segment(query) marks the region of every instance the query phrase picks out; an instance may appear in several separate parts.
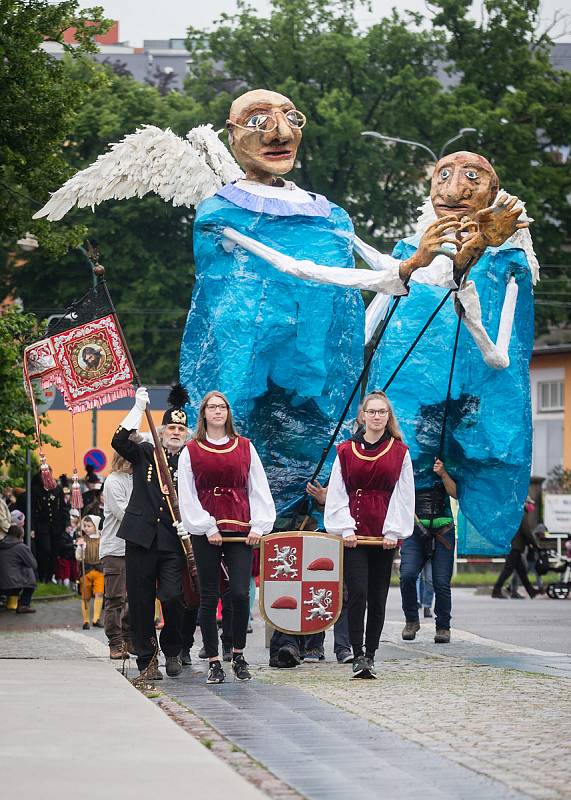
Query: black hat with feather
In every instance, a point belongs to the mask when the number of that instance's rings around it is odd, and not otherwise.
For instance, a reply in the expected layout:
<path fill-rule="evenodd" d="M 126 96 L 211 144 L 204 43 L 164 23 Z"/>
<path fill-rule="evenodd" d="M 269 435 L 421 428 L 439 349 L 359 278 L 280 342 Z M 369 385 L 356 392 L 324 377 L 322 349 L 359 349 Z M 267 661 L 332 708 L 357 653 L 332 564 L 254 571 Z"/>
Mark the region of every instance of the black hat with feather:
<path fill-rule="evenodd" d="M 189 404 L 190 400 L 187 390 L 180 384 L 175 384 L 171 389 L 167 398 L 168 406 L 163 416 L 162 425 L 175 424 L 179 424 L 188 427 L 187 416 L 184 406 Z"/>

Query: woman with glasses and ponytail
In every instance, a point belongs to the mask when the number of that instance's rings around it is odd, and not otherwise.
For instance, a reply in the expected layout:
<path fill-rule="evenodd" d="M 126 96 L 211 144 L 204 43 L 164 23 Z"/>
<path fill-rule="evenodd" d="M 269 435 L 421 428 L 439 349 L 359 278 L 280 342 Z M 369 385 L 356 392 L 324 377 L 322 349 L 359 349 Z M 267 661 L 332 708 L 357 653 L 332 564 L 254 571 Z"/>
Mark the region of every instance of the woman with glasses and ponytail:
<path fill-rule="evenodd" d="M 259 543 L 261 536 L 272 531 L 276 514 L 266 475 L 256 450 L 248 439 L 237 434 L 227 398 L 221 392 L 211 391 L 201 400 L 195 437 L 184 448 L 178 463 L 178 482 L 180 509 L 184 527 L 191 534 L 200 585 L 200 623 L 205 651 L 209 661 L 208 683 L 222 683 L 226 677 L 219 658 L 216 609 L 220 592 L 221 559 L 228 572 L 233 615 L 232 634 L 233 640 L 232 667 L 236 681 L 244 681 L 252 679 L 243 652 L 245 647 L 249 617 L 249 591 L 252 566 L 252 547 Z M 222 542 L 223 538 L 239 537 L 246 540 L 241 542 Z"/>
<path fill-rule="evenodd" d="M 348 618 L 349 632 L 354 658 L 352 672 L 353 678 L 376 678 L 374 661 L 384 623 L 386 602 L 390 581 L 393 558 L 399 541 L 412 535 L 414 524 L 415 491 L 412 464 L 407 446 L 403 442 L 399 427 L 388 398 L 383 392 L 375 391 L 364 397 L 360 419 L 364 426 L 349 440 L 338 446 L 327 493 L 324 521 L 327 532 L 342 536 L 345 547 L 344 577 L 348 592 Z M 376 544 L 368 544 L 366 539 L 377 539 Z M 366 632 L 364 627 L 365 610 L 367 614 Z"/>

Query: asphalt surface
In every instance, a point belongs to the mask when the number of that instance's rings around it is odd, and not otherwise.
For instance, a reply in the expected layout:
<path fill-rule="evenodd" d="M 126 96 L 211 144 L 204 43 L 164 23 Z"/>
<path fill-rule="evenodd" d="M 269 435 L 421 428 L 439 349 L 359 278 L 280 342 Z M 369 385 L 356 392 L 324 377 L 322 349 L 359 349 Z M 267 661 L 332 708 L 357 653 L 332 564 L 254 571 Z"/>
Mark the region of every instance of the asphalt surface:
<path fill-rule="evenodd" d="M 497 600 L 491 598 L 489 590 L 461 588 L 453 589 L 453 613 L 452 628 L 457 628 L 483 637 L 524 647 L 559 653 L 571 653 L 571 600 L 552 600 L 546 597 L 538 597 L 533 600 Z M 37 614 L 21 616 L 0 609 L 0 631 L 24 631 L 49 628 L 81 628 L 81 615 L 78 597 L 64 600 L 52 600 L 33 603 Z M 387 605 L 387 621 L 395 623 L 403 620 L 398 587 L 391 587 Z M 327 654 L 332 655 L 332 633 L 328 632 Z M 104 641 L 103 631 L 90 631 L 91 634 Z M 433 620 L 421 620 L 423 626 L 432 626 Z"/>

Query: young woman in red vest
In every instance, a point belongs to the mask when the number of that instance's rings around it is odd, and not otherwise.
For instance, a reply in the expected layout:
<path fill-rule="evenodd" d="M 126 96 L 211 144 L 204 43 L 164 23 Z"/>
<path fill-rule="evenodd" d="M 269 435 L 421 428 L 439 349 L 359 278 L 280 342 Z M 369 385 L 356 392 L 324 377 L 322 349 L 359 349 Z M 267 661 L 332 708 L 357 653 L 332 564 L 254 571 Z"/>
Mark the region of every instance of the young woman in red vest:
<path fill-rule="evenodd" d="M 327 532 L 343 536 L 345 547 L 344 576 L 348 592 L 348 614 L 349 634 L 354 655 L 353 678 L 376 678 L 374 660 L 383 626 L 393 558 L 399 541 L 412 535 L 414 524 L 415 491 L 412 465 L 408 449 L 404 443 L 389 400 L 383 392 L 378 391 L 365 396 L 360 417 L 365 426 L 348 441 L 339 445 L 328 488 L 324 519 Z M 383 537 L 382 544 L 360 545 L 358 537 Z M 364 618 L 367 609 L 367 622 L 363 652 Z"/>
<path fill-rule="evenodd" d="M 220 591 L 220 566 L 222 556 L 228 571 L 233 612 L 233 646 L 232 669 L 237 680 L 250 680 L 251 676 L 243 655 L 249 619 L 249 590 L 252 565 L 252 546 L 259 543 L 261 536 L 272 531 L 276 514 L 266 475 L 256 450 L 248 439 L 237 434 L 227 398 L 219 392 L 212 391 L 206 394 L 200 406 L 195 437 L 183 448 L 178 465 L 178 482 L 180 509 L 184 527 L 192 536 L 192 544 L 198 571 L 201 599 L 200 622 L 204 646 L 210 663 L 207 683 L 223 683 L 225 676 L 218 654 L 218 636 L 216 620 L 216 608 Z M 246 537 L 245 543 L 222 543 L 222 537 Z"/>

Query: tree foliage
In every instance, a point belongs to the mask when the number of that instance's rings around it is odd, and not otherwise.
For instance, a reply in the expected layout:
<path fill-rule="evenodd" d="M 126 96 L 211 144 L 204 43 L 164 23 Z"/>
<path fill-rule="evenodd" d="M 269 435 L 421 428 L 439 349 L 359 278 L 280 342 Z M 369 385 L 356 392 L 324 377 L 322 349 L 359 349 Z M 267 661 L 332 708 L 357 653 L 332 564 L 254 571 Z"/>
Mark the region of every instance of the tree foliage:
<path fill-rule="evenodd" d="M 436 152 L 464 126 L 478 129 L 450 147 L 480 151 L 494 163 L 505 189 L 522 197 L 535 221 L 532 231 L 540 261 L 545 267 L 538 291 L 538 327 L 567 320 L 571 289 L 564 270 L 571 230 L 569 162 L 564 157 L 571 127 L 571 75 L 550 65 L 550 38 L 537 30 L 538 0 L 485 0 L 480 21 L 468 16 L 469 0 L 433 0 L 428 17 L 394 12 L 365 30 L 356 23 L 359 0 L 274 0 L 268 19 L 243 2 L 234 16 L 223 15 L 212 31 L 188 29 L 191 71 L 182 94 L 139 84 L 115 65 L 97 66 L 76 55 L 58 63 L 37 48 L 44 34 L 55 38 L 76 12 L 76 3 L 0 1 L 9 16 L 0 46 L 9 56 L 0 70 L 13 84 L 0 90 L 4 108 L 9 108 L 7 131 L 0 133 L 2 163 L 0 181 L 43 202 L 71 174 L 93 162 L 109 145 L 146 122 L 169 128 L 182 135 L 194 125 L 209 122 L 223 128 L 232 99 L 249 88 L 266 87 L 288 94 L 309 118 L 293 179 L 305 188 L 322 193 L 347 208 L 360 235 L 384 251 L 410 230 L 426 191 L 432 164 L 425 150 L 361 137 L 364 129 L 421 142 Z M 168 382 L 177 376 L 179 343 L 192 287 L 192 211 L 169 206 L 155 196 L 101 204 L 94 213 L 75 210 L 59 224 L 31 224 L 34 208 L 26 199 L 2 193 L 3 238 L 13 239 L 28 230 L 37 231 L 42 246 L 23 266 L 11 261 L 6 285 L 42 317 L 62 308 L 89 288 L 90 277 L 77 250 L 53 257 L 53 238 L 76 245 L 85 231 L 98 242 L 108 281 L 142 377 L 146 382 Z M 87 28 L 83 49 L 92 48 Z"/>
<path fill-rule="evenodd" d="M 539 0 L 485 0 L 483 20 L 478 22 L 468 18 L 469 3 L 465 0 L 438 0 L 432 5 L 439 11 L 433 19 L 434 26 L 445 31 L 447 58 L 459 81 L 452 91 L 439 93 L 437 112 L 448 126 L 469 124 L 478 129 L 478 147 L 494 164 L 504 188 L 522 198 L 535 221 L 532 227 L 533 241 L 543 269 L 541 282 L 537 289 L 537 317 L 539 330 L 543 331 L 550 322 L 567 322 L 571 306 L 571 284 L 563 267 L 569 263 L 568 243 L 571 237 L 571 168 L 565 154 L 568 148 L 571 125 L 571 73 L 555 69 L 550 62 L 552 42 L 547 34 L 538 30 Z"/>
<path fill-rule="evenodd" d="M 88 61 L 82 79 L 69 81 L 64 63 L 55 59 L 39 46 L 47 39 L 64 45 L 69 60 L 80 59 L 95 50 L 94 36 L 108 29 L 110 22 L 104 19 L 102 8 L 96 7 L 79 11 L 77 0 L 53 3 L 42 0 L 0 0 L 0 103 L 3 118 L 0 134 L 0 246 L 5 251 L 27 231 L 40 233 L 45 244 L 63 251 L 68 243 L 80 241 L 83 231 L 66 229 L 67 236 L 58 229 L 51 229 L 44 223 L 35 223 L 30 219 L 36 209 L 33 198 L 42 197 L 70 175 L 69 166 L 66 160 L 64 143 L 77 107 L 82 103 L 91 87 L 94 74 Z M 63 43 L 63 32 L 72 25 L 76 28 L 77 47 L 71 47 Z"/>
<path fill-rule="evenodd" d="M 109 286 L 141 377 L 147 383 L 167 383 L 177 378 L 179 345 L 191 295 L 194 270 L 192 254 L 192 210 L 172 207 L 151 193 L 144 198 L 103 203 L 94 213 L 87 209 L 71 211 L 55 228 L 79 227 L 89 232 L 89 239 L 97 243 Z M 117 141 L 143 124 L 153 124 L 183 135 L 192 127 L 203 121 L 202 108 L 189 97 L 174 92 L 163 96 L 154 88 L 137 83 L 134 79 L 116 74 L 109 68 L 102 68 L 103 74 L 90 94 L 89 101 L 78 109 L 73 126 L 67 133 L 65 153 L 71 173 L 88 165 L 113 142 Z M 64 256 L 51 256 L 41 247 L 22 264 L 12 262 L 8 277 L 9 284 L 23 301 L 25 307 L 43 317 L 60 311 L 87 291 L 91 284 L 89 264 L 78 249 L 73 248 Z M 84 64 L 70 64 L 65 66 L 69 80 L 80 79 Z"/>
<path fill-rule="evenodd" d="M 25 468 L 26 448 L 36 448 L 34 420 L 29 399 L 25 390 L 22 378 L 22 354 L 25 347 L 39 337 L 37 318 L 32 314 L 21 312 L 17 306 L 12 306 L 0 316 L 0 450 L 2 467 L 16 474 L 21 474 Z M 57 446 L 57 442 L 46 435 L 45 441 Z"/>
<path fill-rule="evenodd" d="M 564 156 L 571 123 L 571 75 L 550 65 L 551 41 L 546 33 L 538 32 L 539 0 L 484 0 L 481 21 L 469 17 L 470 0 L 433 0 L 429 20 L 414 14 L 392 14 L 363 32 L 356 25 L 354 0 L 273 0 L 271 17 L 260 20 L 253 8 L 243 1 L 236 16 L 224 15 L 211 34 L 190 28 L 187 43 L 195 62 L 186 89 L 201 100 L 218 125 L 224 122 L 229 101 L 245 89 L 268 86 L 290 96 L 308 116 L 296 179 L 306 188 L 321 192 L 348 208 L 360 235 L 382 248 L 409 231 L 420 198 L 427 193 L 431 163 L 425 150 L 360 138 L 360 133 L 366 129 L 423 143 L 438 153 L 443 143 L 465 127 L 476 128 L 478 133 L 463 137 L 453 148 L 473 149 L 487 156 L 496 168 L 505 189 L 522 197 L 534 219 L 533 236 L 541 264 L 555 265 L 545 271 L 539 290 L 538 327 L 568 318 L 567 307 L 554 305 L 554 295 L 571 302 L 571 286 L 560 266 L 569 259 L 564 247 L 571 235 L 571 172 Z"/>

